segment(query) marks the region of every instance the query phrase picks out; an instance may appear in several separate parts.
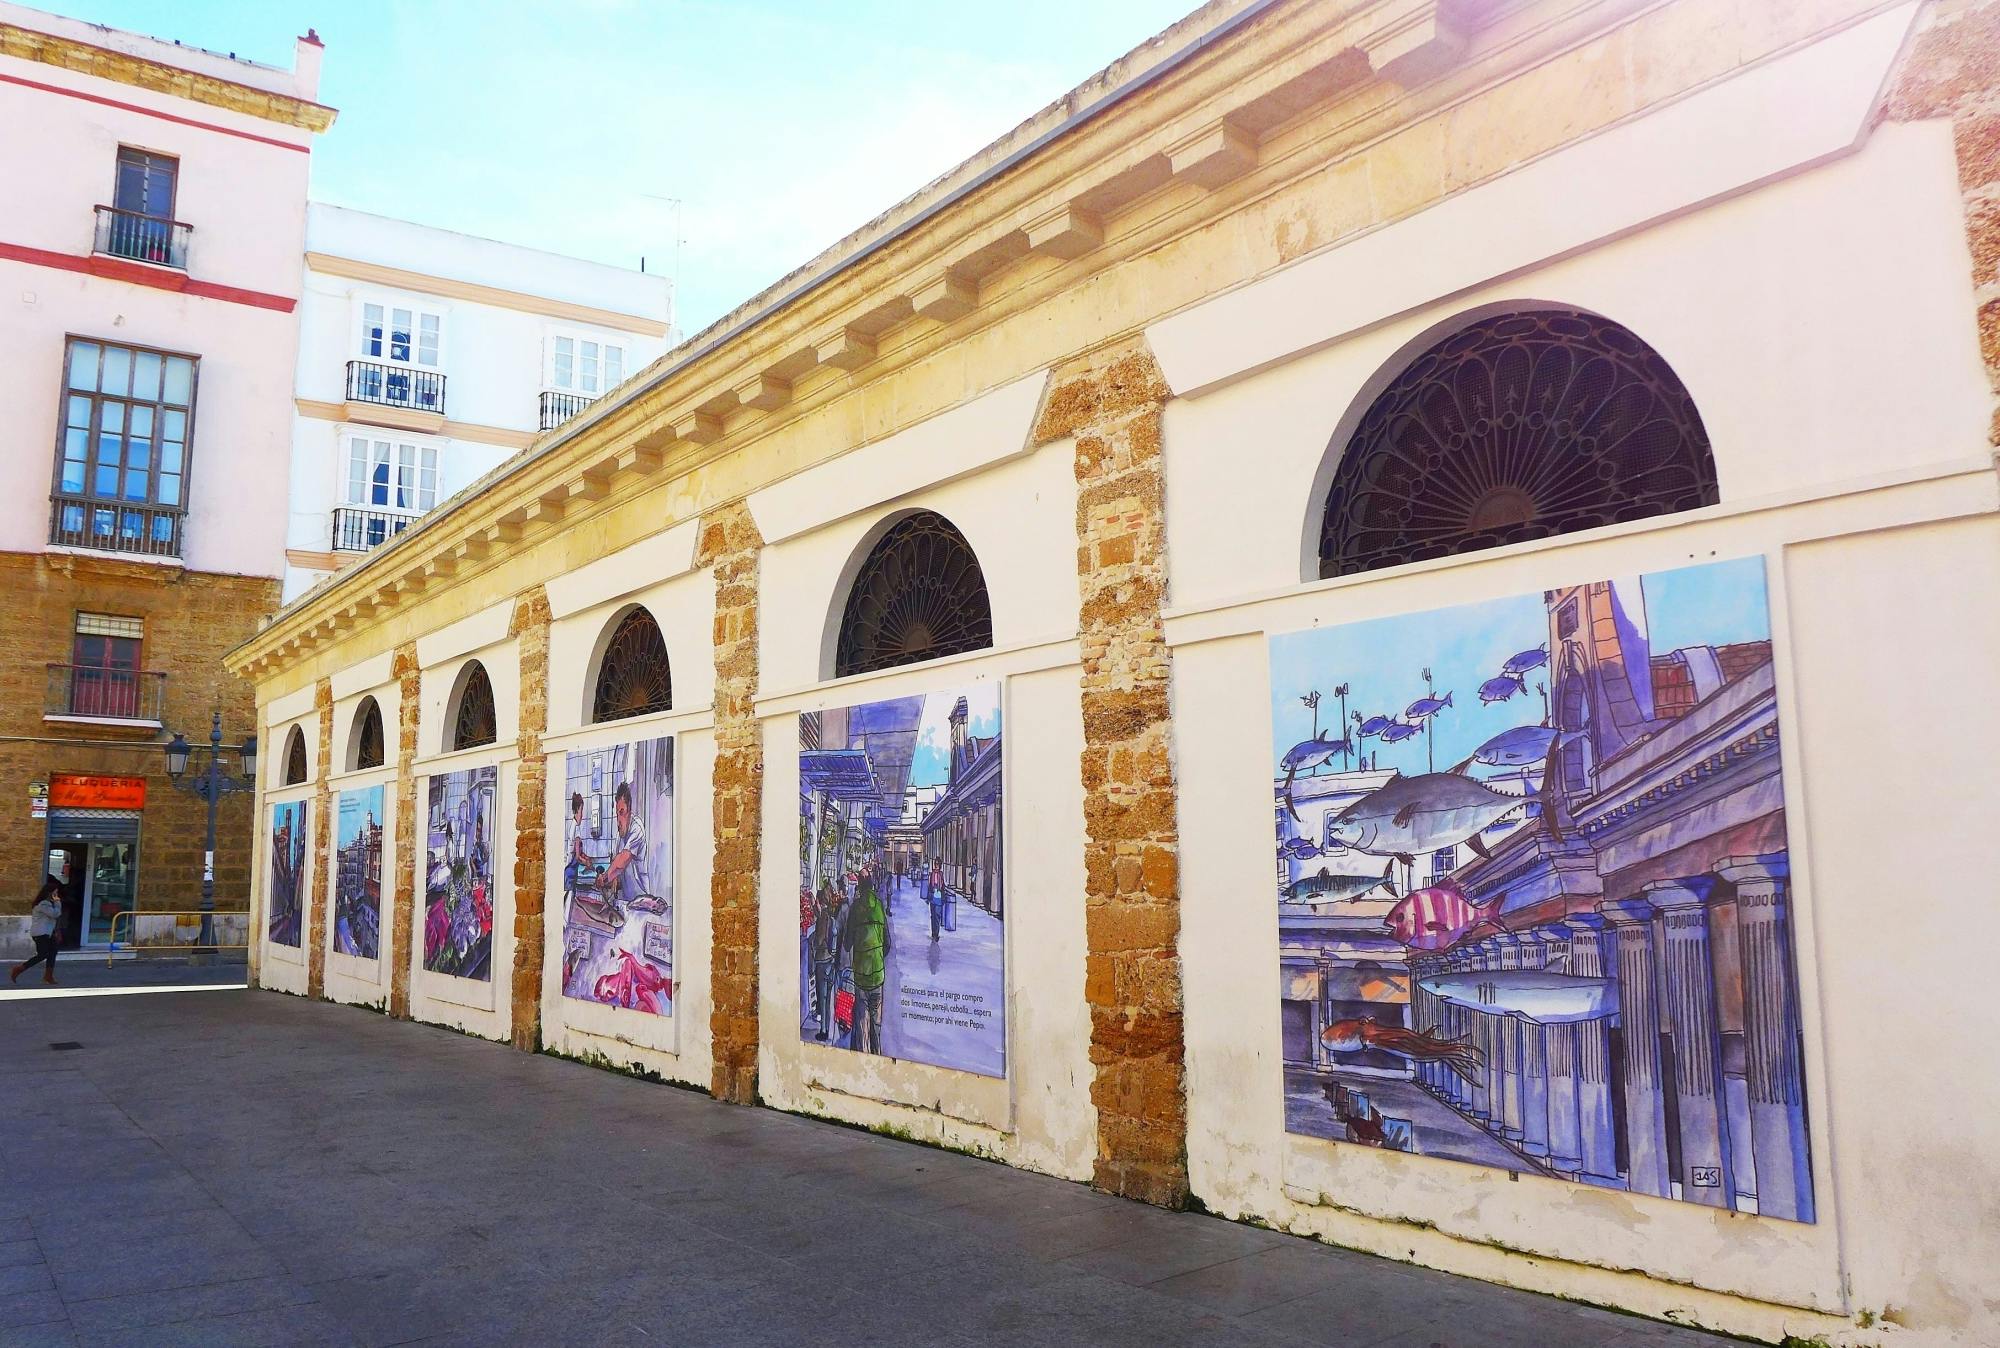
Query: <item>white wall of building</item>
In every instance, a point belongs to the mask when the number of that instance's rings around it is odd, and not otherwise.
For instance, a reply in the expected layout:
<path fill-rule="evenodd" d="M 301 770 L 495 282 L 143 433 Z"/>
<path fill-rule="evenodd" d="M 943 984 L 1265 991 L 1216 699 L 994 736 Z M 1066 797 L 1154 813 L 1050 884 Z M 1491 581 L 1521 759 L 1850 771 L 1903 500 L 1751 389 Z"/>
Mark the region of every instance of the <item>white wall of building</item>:
<path fill-rule="evenodd" d="M 309 209 L 293 436 L 287 547 L 299 553 L 326 553 L 332 545 L 333 509 L 350 503 L 350 441 L 355 437 L 435 451 L 437 503 L 468 486 L 512 455 L 539 426 L 539 394 L 549 386 L 552 342 L 560 336 L 621 348 L 623 377 L 629 378 L 664 353 L 671 317 L 670 279 L 548 253 L 315 202 Z M 438 364 L 414 367 L 445 376 L 444 426 L 421 430 L 385 428 L 365 410 L 329 418 L 325 408 L 344 406 L 347 362 L 374 359 L 362 347 L 365 306 L 437 316 L 441 335 Z M 479 287 L 629 316 L 644 332 L 555 316 L 465 293 L 464 287 Z M 345 265 L 314 266 L 320 257 L 395 269 L 416 278 L 396 285 L 343 274 Z M 327 571 L 297 562 L 287 568 L 285 600 L 294 598 Z"/>

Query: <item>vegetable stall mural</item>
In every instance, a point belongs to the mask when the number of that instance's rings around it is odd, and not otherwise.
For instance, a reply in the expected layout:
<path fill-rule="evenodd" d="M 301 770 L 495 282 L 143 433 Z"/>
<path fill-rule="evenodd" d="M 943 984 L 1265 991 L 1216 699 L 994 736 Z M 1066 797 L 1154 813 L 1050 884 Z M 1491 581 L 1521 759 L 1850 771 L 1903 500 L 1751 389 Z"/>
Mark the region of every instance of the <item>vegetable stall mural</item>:
<path fill-rule="evenodd" d="M 1527 596 L 1276 636 L 1271 641 L 1275 855 L 1287 1131 L 1807 1222 L 1815 1220 L 1775 682 L 1763 562 L 1754 558 L 1578 584 Z"/>

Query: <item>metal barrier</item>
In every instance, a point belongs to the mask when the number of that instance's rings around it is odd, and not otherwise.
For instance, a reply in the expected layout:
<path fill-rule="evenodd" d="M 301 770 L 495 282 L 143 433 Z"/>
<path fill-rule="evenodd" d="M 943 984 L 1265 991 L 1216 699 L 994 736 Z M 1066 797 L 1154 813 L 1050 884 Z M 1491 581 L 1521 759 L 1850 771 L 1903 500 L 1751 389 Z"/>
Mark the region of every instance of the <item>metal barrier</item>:
<path fill-rule="evenodd" d="M 247 929 L 249 914 L 247 910 L 219 910 L 184 912 L 148 910 L 128 910 L 112 914 L 107 955 L 107 967 L 111 966 L 120 947 L 117 937 L 120 919 L 153 918 L 193 919 L 197 924 L 204 918 L 243 917 L 246 921 L 245 943 L 185 942 L 142 944 L 136 940 L 136 935 L 126 943 L 126 948 L 135 953 L 150 950 L 168 949 L 181 952 L 204 953 L 227 950 L 248 950 Z M 183 925 L 177 920 L 176 927 Z"/>

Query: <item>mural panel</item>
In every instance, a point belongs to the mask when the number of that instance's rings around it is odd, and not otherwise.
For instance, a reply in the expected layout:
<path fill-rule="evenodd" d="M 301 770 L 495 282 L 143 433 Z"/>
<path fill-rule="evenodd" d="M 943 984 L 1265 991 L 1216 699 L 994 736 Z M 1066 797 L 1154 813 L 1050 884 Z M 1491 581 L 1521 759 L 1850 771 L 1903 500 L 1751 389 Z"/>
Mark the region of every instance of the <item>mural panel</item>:
<path fill-rule="evenodd" d="M 805 714 L 800 717 L 800 1033 L 803 1041 L 998 1077 L 1005 1076 L 1005 977 L 1001 711 L 998 685 L 982 684 L 961 691 L 933 693 Z"/>
<path fill-rule="evenodd" d="M 429 777 L 424 940 L 424 968 L 431 972 L 481 981 L 490 981 L 493 916 L 493 849 L 498 770 L 488 766 Z"/>
<path fill-rule="evenodd" d="M 1567 586 L 1534 595 L 1277 636 L 1271 642 L 1276 889 L 1287 1131 L 1807 1222 L 1814 1218 L 1774 674 L 1763 561 L 1755 558 Z"/>
<path fill-rule="evenodd" d="M 379 956 L 380 905 L 383 850 L 384 787 L 378 786 L 340 793 L 337 801 L 334 907 L 334 948 L 342 954 L 372 960 Z"/>
<path fill-rule="evenodd" d="M 272 805 L 268 933 L 270 943 L 296 949 L 301 947 L 304 922 L 302 881 L 306 870 L 306 821 L 307 803 L 300 801 Z"/>
<path fill-rule="evenodd" d="M 565 997 L 666 1016 L 673 1014 L 674 977 L 673 828 L 673 739 L 661 738 L 573 751 L 567 754 L 562 837 L 564 910 L 562 988 Z"/>

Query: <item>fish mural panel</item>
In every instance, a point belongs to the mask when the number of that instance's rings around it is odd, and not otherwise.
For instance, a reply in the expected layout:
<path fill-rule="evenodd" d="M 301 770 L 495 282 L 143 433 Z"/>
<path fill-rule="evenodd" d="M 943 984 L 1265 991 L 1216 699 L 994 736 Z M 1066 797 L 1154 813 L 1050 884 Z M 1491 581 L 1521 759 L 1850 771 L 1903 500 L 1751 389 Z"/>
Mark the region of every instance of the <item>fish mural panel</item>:
<path fill-rule="evenodd" d="M 1804 1075 L 1779 716 L 1764 562 L 1754 557 L 1640 575 L 1581 580 L 1530 594 L 1271 637 L 1271 781 L 1286 1130 L 1297 1135 L 1407 1152 L 1774 1219 L 1816 1221 L 1810 1102 Z M 1317 695 L 1338 689 L 1344 703 L 1402 709 L 1399 715 L 1353 716 L 1339 752 L 1321 752 Z"/>

